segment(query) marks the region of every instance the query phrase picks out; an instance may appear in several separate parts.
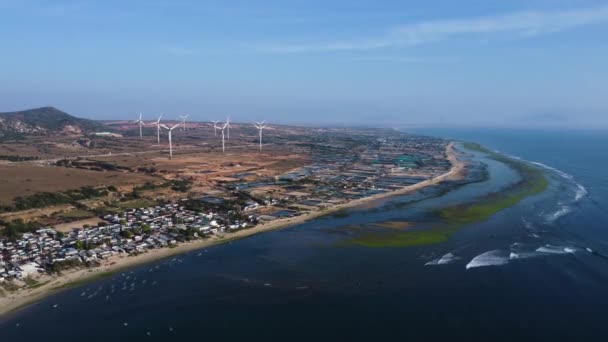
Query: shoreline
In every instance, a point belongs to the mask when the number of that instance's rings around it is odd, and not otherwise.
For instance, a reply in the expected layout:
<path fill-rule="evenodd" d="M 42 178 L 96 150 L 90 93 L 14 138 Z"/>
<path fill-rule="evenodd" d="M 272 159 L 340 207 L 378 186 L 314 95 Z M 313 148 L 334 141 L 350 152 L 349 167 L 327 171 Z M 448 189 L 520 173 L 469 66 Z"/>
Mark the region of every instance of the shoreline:
<path fill-rule="evenodd" d="M 182 254 L 259 234 L 292 226 L 345 209 L 354 207 L 371 202 L 420 190 L 424 188 L 448 180 L 463 178 L 462 173 L 466 164 L 465 162 L 457 158 L 458 151 L 454 148 L 454 142 L 450 142 L 446 147 L 446 155 L 452 166 L 449 171 L 433 178 L 393 191 L 358 199 L 337 205 L 333 207 L 303 214 L 299 216 L 279 219 L 250 228 L 201 240 L 182 243 L 173 248 L 154 249 L 136 256 L 119 255 L 108 258 L 98 267 L 69 270 L 58 276 L 42 276 L 39 280 L 42 285 L 38 287 L 11 292 L 7 292 L 4 297 L 0 297 L 0 319 L 11 313 L 24 308 L 60 291 L 74 287 L 83 283 L 110 276 L 123 270 L 161 260 L 175 255 Z"/>

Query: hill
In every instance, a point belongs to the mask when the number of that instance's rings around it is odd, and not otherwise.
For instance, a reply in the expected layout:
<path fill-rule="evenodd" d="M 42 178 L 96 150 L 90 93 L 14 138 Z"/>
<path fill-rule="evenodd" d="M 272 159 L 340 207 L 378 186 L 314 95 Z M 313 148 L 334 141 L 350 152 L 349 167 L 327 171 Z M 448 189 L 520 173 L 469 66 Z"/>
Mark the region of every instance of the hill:
<path fill-rule="evenodd" d="M 77 134 L 109 130 L 106 126 L 93 120 L 78 118 L 52 107 L 43 107 L 41 108 L 31 109 L 14 112 L 0 113 L 0 134 L 4 135 L 21 134 L 25 135 L 30 134 L 42 135 L 47 134 Z"/>

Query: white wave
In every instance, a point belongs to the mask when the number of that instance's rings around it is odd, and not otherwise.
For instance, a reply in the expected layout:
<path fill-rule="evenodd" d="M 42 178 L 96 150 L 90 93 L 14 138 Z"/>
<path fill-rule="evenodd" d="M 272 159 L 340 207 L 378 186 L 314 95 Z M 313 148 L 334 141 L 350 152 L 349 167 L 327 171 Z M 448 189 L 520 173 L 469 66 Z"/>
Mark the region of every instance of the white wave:
<path fill-rule="evenodd" d="M 459 260 L 460 258 L 451 253 L 447 253 L 440 258 L 435 259 L 426 263 L 425 266 L 443 265 L 448 264 L 456 260 Z"/>
<path fill-rule="evenodd" d="M 498 150 L 494 150 L 495 153 L 501 154 L 508 157 L 516 160 L 523 161 L 523 159 L 517 156 L 512 155 L 505 153 L 503 153 Z"/>
<path fill-rule="evenodd" d="M 510 261 L 511 260 L 516 259 L 525 259 L 534 257 L 538 256 L 538 254 L 533 252 L 511 252 L 509 256 Z"/>
<path fill-rule="evenodd" d="M 511 260 L 516 259 L 524 259 L 533 257 L 537 256 L 537 252 L 531 251 L 529 246 L 522 243 L 514 242 L 516 243 L 511 244 L 511 252 L 509 256 L 510 261 Z"/>
<path fill-rule="evenodd" d="M 574 202 L 578 202 L 588 194 L 587 189 L 581 184 L 576 181 L 574 176 L 563 171 L 553 167 L 540 162 L 528 161 L 532 164 L 552 171 L 556 173 L 560 176 L 568 180 L 574 184 L 577 189 L 575 193 Z M 524 161 L 522 158 L 513 155 L 503 154 L 509 157 L 517 160 Z"/>
<path fill-rule="evenodd" d="M 509 260 L 509 256 L 507 256 L 505 251 L 499 250 L 493 250 L 481 254 L 475 257 L 466 265 L 466 269 L 488 266 L 498 266 L 502 265 L 507 264 Z"/>
<path fill-rule="evenodd" d="M 586 248 L 586 249 L 589 253 L 593 253 L 593 250 L 589 248 Z"/>
<path fill-rule="evenodd" d="M 560 208 L 555 212 L 546 216 L 545 218 L 548 223 L 551 223 L 564 216 L 570 214 L 568 213 L 572 212 L 572 208 L 567 205 L 560 203 Z"/>
<path fill-rule="evenodd" d="M 558 246 L 550 245 L 546 245 L 539 248 L 535 250 L 540 253 L 553 254 L 560 254 L 573 253 L 577 250 L 575 249 L 570 247 Z"/>
<path fill-rule="evenodd" d="M 569 180 L 573 180 L 574 178 L 573 176 L 563 171 L 547 165 L 539 162 L 531 161 L 530 163 L 552 171 Z"/>
<path fill-rule="evenodd" d="M 575 185 L 577 189 L 575 192 L 574 203 L 579 201 L 588 194 L 587 189 L 581 184 L 577 182 L 573 176 L 563 171 L 547 165 L 539 162 L 530 162 L 533 164 L 544 168 L 552 171 L 556 173 L 566 179 L 570 181 Z"/>
<path fill-rule="evenodd" d="M 576 183 L 577 187 L 577 190 L 575 196 L 575 201 L 577 202 L 579 201 L 588 194 L 588 192 L 587 190 L 582 184 Z"/>

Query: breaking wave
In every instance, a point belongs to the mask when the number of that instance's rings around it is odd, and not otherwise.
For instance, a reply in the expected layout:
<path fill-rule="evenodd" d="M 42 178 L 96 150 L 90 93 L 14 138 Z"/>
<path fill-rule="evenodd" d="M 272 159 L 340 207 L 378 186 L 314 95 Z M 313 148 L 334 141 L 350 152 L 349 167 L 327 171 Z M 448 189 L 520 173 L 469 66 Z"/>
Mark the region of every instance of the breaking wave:
<path fill-rule="evenodd" d="M 554 172 L 555 173 L 574 184 L 576 188 L 574 202 L 578 202 L 588 194 L 588 190 L 581 184 L 576 181 L 574 176 L 563 171 L 553 167 L 540 162 L 530 161 L 528 162 L 532 164 Z M 520 161 L 526 161 L 519 157 L 507 154 L 501 153 L 510 158 Z M 496 151 L 498 153 L 502 152 Z"/>
<path fill-rule="evenodd" d="M 524 259 L 533 257 L 537 256 L 537 254 L 533 252 L 514 252 L 512 251 L 509 256 L 510 261 L 511 260 L 516 259 Z"/>
<path fill-rule="evenodd" d="M 573 199 L 568 203 L 560 202 L 558 210 L 552 213 L 545 216 L 545 221 L 548 223 L 552 223 L 562 217 L 567 215 L 573 211 L 571 205 L 576 203 L 583 199 L 588 194 L 588 190 L 581 184 L 576 181 L 575 177 L 563 171 L 548 165 L 541 163 L 542 162 L 528 161 L 532 164 L 553 172 L 561 177 L 565 179 L 575 186 L 574 195 Z M 511 158 L 521 161 L 526 161 L 519 157 L 507 154 L 503 154 Z M 499 153 L 501 152 L 495 151 Z"/>
<path fill-rule="evenodd" d="M 508 264 L 510 257 L 505 251 L 501 250 L 493 250 L 481 254 L 475 257 L 466 265 L 466 269 L 489 266 L 498 266 Z"/>
<path fill-rule="evenodd" d="M 536 249 L 536 252 L 548 254 L 560 254 L 575 253 L 576 249 L 572 247 L 558 246 L 550 245 L 546 245 Z"/>
<path fill-rule="evenodd" d="M 441 258 L 435 259 L 426 263 L 425 266 L 429 266 L 442 265 L 448 264 L 456 260 L 460 259 L 461 258 L 456 256 L 452 253 L 448 253 L 444 255 Z"/>
<path fill-rule="evenodd" d="M 557 220 L 562 217 L 567 215 L 572 212 L 572 208 L 568 205 L 562 204 L 564 203 L 559 203 L 559 209 L 556 211 L 546 216 L 545 218 L 548 223 L 551 223 Z"/>
<path fill-rule="evenodd" d="M 585 250 L 592 254 L 599 254 L 589 248 L 585 248 L 580 246 L 564 245 L 563 246 L 546 244 L 542 246 L 526 244 L 518 242 L 513 242 L 508 250 L 498 249 L 485 252 L 476 256 L 466 265 L 466 269 L 489 266 L 501 266 L 513 262 L 519 262 L 520 260 L 539 257 L 548 257 L 554 255 L 561 255 L 574 254 Z M 462 258 L 451 253 L 447 253 L 441 257 L 427 262 L 424 266 L 433 266 L 449 264 Z"/>
<path fill-rule="evenodd" d="M 568 180 L 574 184 L 576 188 L 574 202 L 578 202 L 588 194 L 588 190 L 581 184 L 577 182 L 573 176 L 563 171 L 547 165 L 539 162 L 530 162 L 533 164 L 552 171 L 559 175 L 563 178 Z"/>

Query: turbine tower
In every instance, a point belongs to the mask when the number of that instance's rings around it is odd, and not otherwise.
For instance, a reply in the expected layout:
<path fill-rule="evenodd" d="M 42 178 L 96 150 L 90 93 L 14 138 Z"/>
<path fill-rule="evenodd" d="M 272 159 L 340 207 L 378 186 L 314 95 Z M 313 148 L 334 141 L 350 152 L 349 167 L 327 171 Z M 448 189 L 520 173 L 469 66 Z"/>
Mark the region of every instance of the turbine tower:
<path fill-rule="evenodd" d="M 180 115 L 181 120 L 182 118 L 183 129 L 185 132 L 186 128 L 186 118 L 188 117 L 187 113 L 186 115 Z"/>
<path fill-rule="evenodd" d="M 221 127 L 217 126 L 217 123 L 219 123 L 219 120 L 211 120 L 213 121 L 209 121 L 214 125 L 212 126 L 214 130 L 214 136 L 217 136 L 217 129 Z"/>
<path fill-rule="evenodd" d="M 259 131 L 259 150 L 261 153 L 262 149 L 262 133 L 263 129 L 267 127 L 265 124 L 265 121 L 261 121 L 263 122 L 256 122 L 255 126 Z"/>
<path fill-rule="evenodd" d="M 227 127 L 229 127 L 229 123 L 225 123 L 221 128 L 222 140 L 222 152 L 224 155 L 225 151 L 225 135 L 224 133 Z"/>
<path fill-rule="evenodd" d="M 160 124 L 161 127 L 168 130 L 168 137 L 170 152 L 170 159 L 172 159 L 172 132 L 175 128 L 179 127 L 180 123 L 177 124 L 171 127 L 169 127 L 163 124 Z"/>
<path fill-rule="evenodd" d="M 229 141 L 230 137 L 230 129 L 231 127 L 230 122 L 230 118 L 228 115 L 226 123 L 224 126 L 226 129 L 227 127 L 227 138 Z"/>
<path fill-rule="evenodd" d="M 138 123 L 139 125 L 139 134 L 141 140 L 143 137 L 142 132 L 142 128 L 144 124 L 144 121 L 142 119 L 142 113 L 139 114 L 139 119 L 134 121 L 134 123 Z"/>
<path fill-rule="evenodd" d="M 160 122 L 163 115 L 163 113 L 161 113 L 157 120 L 154 122 L 153 123 L 157 128 L 157 144 L 160 144 L 160 130 L 161 126 Z"/>

